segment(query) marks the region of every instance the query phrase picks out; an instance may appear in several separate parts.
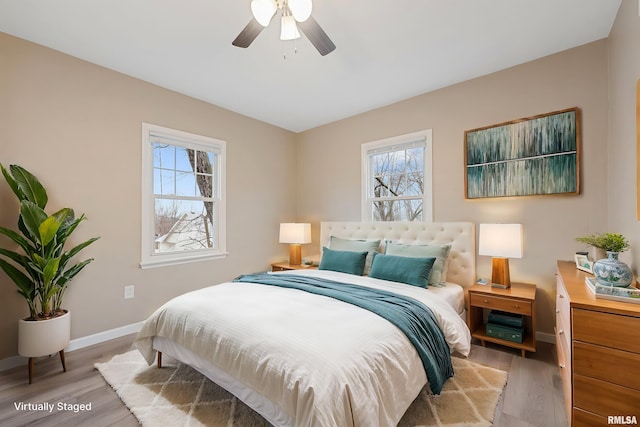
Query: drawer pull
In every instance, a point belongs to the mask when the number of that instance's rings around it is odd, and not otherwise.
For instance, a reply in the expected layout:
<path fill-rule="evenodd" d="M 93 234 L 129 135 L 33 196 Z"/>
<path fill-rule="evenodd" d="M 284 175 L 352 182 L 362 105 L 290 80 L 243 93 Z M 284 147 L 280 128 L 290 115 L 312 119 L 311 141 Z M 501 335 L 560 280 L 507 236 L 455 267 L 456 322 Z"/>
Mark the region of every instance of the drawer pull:
<path fill-rule="evenodd" d="M 518 309 L 521 307 L 517 304 L 514 304 L 514 308 Z"/>
<path fill-rule="evenodd" d="M 559 294 L 558 297 L 562 299 L 564 298 L 564 295 L 563 294 Z"/>
<path fill-rule="evenodd" d="M 488 300 L 486 299 L 483 300 L 484 303 L 488 303 Z"/>
<path fill-rule="evenodd" d="M 555 310 L 556 313 L 560 313 L 560 310 L 558 309 Z"/>
<path fill-rule="evenodd" d="M 564 330 L 559 330 L 558 333 L 560 335 L 564 334 Z"/>
<path fill-rule="evenodd" d="M 559 364 L 559 367 L 564 369 L 566 367 L 565 364 Z"/>

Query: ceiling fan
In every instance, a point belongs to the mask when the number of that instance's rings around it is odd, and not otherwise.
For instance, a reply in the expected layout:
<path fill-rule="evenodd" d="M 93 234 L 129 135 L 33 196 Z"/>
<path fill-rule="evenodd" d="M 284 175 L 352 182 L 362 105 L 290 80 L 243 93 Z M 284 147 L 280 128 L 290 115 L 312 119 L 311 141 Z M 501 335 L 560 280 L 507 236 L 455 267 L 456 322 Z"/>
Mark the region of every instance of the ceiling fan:
<path fill-rule="evenodd" d="M 251 0 L 251 9 L 253 17 L 232 43 L 235 46 L 245 48 L 251 44 L 264 28 L 268 26 L 275 15 L 280 9 L 281 17 L 281 40 L 292 40 L 300 37 L 298 26 L 323 57 L 335 49 L 335 45 L 311 15 L 312 5 L 312 0 Z"/>

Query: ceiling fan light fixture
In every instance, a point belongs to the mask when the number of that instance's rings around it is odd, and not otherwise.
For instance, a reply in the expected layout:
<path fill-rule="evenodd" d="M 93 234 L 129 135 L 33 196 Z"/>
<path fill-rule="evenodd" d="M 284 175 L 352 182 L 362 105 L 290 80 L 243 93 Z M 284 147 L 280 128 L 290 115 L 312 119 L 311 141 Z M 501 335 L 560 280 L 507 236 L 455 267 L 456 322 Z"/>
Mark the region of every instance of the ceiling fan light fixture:
<path fill-rule="evenodd" d="M 299 22 L 303 22 L 307 20 L 310 16 L 312 12 L 312 0 L 288 0 L 288 6 L 291 13 L 295 20 Z"/>
<path fill-rule="evenodd" d="M 277 10 L 277 4 L 275 0 L 251 0 L 251 10 L 254 17 L 258 23 L 264 27 L 267 27 Z"/>
<path fill-rule="evenodd" d="M 293 16 L 289 15 L 283 15 L 281 21 L 281 32 L 280 39 L 284 41 L 288 40 L 292 40 L 300 38 L 300 34 L 297 28 L 296 22 Z"/>

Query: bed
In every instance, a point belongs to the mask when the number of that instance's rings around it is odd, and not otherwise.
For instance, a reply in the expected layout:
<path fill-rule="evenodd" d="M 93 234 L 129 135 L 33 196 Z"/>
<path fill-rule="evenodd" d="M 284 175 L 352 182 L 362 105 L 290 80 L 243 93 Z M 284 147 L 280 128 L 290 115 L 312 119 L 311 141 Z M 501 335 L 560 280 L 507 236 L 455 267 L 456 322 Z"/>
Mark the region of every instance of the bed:
<path fill-rule="evenodd" d="M 232 393 L 275 426 L 351 426 L 396 425 L 408 407 L 428 381 L 424 359 L 418 347 L 395 325 L 379 315 L 334 298 L 284 287 L 248 282 L 223 283 L 179 296 L 159 308 L 145 323 L 135 344 L 150 365 L 154 363 L 158 351 L 193 367 Z M 464 320 L 464 288 L 473 284 L 475 275 L 474 228 L 473 223 L 376 223 L 322 222 L 321 227 L 321 246 L 326 246 L 333 238 L 364 241 L 380 241 L 378 252 L 384 252 L 389 242 L 401 245 L 450 245 L 442 286 L 422 288 L 392 281 L 328 270 L 301 270 L 270 274 L 272 280 L 323 281 L 362 288 L 420 302 L 429 309 L 445 341 L 448 352 L 467 356 L 470 346 L 470 335 Z"/>

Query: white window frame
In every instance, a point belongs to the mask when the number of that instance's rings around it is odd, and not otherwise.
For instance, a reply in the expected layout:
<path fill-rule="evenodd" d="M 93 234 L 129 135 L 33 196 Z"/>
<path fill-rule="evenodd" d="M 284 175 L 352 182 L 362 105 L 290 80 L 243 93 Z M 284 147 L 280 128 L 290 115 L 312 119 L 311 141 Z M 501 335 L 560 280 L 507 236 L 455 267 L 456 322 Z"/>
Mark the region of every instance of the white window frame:
<path fill-rule="evenodd" d="M 216 139 L 146 123 L 142 123 L 142 238 L 140 267 L 144 269 L 192 262 L 209 260 L 222 258 L 228 255 L 226 247 L 226 141 Z M 214 182 L 217 186 L 215 192 L 216 220 L 216 226 L 217 248 L 161 253 L 154 253 L 155 226 L 155 203 L 153 183 L 154 164 L 153 160 L 153 142 L 151 138 L 155 135 L 176 140 L 175 146 L 179 146 L 217 153 L 218 161 L 217 168 L 214 168 Z"/>
<path fill-rule="evenodd" d="M 424 172 L 423 215 L 422 222 L 433 222 L 433 212 L 432 165 L 432 130 L 428 129 L 422 131 L 365 143 L 361 144 L 361 174 L 362 178 L 361 199 L 361 215 L 362 221 L 373 221 L 373 212 L 371 205 L 374 200 L 370 191 L 370 183 L 372 176 L 370 157 L 370 153 L 387 149 L 391 150 L 396 146 L 400 149 L 405 145 L 421 141 L 424 142 Z"/>

